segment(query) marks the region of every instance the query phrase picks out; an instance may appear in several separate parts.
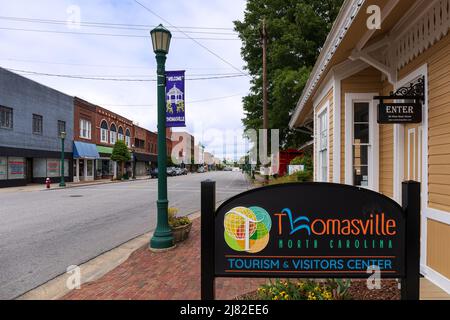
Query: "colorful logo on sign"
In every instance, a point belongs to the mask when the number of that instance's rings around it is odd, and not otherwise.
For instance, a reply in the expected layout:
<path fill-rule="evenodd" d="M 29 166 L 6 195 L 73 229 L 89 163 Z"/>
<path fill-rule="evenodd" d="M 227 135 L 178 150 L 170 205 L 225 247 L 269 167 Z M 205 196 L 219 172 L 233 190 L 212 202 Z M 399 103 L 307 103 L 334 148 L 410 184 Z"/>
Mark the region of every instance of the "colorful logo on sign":
<path fill-rule="evenodd" d="M 266 210 L 260 207 L 252 207 L 248 208 L 244 207 L 236 207 L 227 212 L 224 217 L 224 229 L 225 227 L 224 237 L 226 242 L 231 249 L 241 252 L 243 251 L 251 253 L 256 253 L 262 251 L 267 245 L 269 241 L 272 222 L 270 215 Z"/>

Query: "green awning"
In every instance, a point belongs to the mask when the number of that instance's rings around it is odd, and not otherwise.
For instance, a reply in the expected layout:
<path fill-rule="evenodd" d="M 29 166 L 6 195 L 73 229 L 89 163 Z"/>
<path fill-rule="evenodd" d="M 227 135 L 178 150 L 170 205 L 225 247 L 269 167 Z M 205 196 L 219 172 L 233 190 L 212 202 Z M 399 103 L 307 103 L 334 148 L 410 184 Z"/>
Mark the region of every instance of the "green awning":
<path fill-rule="evenodd" d="M 97 144 L 97 149 L 98 153 L 105 154 L 112 154 L 113 148 L 109 147 L 99 146 Z"/>

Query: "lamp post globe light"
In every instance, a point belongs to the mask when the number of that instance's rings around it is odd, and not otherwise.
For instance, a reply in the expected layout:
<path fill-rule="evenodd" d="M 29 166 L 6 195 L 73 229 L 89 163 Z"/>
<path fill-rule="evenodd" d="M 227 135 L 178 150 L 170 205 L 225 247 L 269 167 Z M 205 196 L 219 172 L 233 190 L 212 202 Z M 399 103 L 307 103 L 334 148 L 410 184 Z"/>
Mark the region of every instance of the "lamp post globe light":
<path fill-rule="evenodd" d="M 61 162 L 60 166 L 61 172 L 61 177 L 59 186 L 61 187 L 65 187 L 66 186 L 65 181 L 65 171 L 64 164 L 65 160 L 64 151 L 64 143 L 66 136 L 66 132 L 62 132 L 60 133 L 61 143 Z"/>
<path fill-rule="evenodd" d="M 157 212 L 157 226 L 153 236 L 150 242 L 150 248 L 153 250 L 162 250 L 174 247 L 174 239 L 168 221 L 168 208 L 167 185 L 167 156 L 166 152 L 167 148 L 166 141 L 166 104 L 165 100 L 166 88 L 165 68 L 166 56 L 168 54 L 172 35 L 162 24 L 151 31 L 151 35 L 154 53 L 156 54 L 157 70 L 158 128 L 158 189 Z"/>

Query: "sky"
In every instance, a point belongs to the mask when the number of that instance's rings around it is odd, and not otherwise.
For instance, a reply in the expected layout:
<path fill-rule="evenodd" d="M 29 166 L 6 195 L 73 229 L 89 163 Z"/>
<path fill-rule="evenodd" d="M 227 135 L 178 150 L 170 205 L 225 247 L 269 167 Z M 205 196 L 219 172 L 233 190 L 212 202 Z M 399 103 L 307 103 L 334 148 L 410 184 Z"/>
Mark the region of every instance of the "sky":
<path fill-rule="evenodd" d="M 156 63 L 149 34 L 150 27 L 162 23 L 172 31 L 173 38 L 166 64 L 166 70 L 186 70 L 186 79 L 211 77 L 234 76 L 230 78 L 202 80 L 186 80 L 186 113 L 187 127 L 176 131 L 188 131 L 206 146 L 206 150 L 221 158 L 240 158 L 245 152 L 242 121 L 243 116 L 242 97 L 248 94 L 251 79 L 244 75 L 244 62 L 240 56 L 241 43 L 233 29 L 233 20 L 243 20 L 246 0 L 173 0 L 169 1 L 151 0 L 138 0 L 146 9 L 133 0 L 42 0 L 38 1 L 24 0 L 0 0 L 0 67 L 41 73 L 122 79 L 156 79 Z M 72 96 L 76 96 L 115 112 L 152 131 L 156 131 L 156 82 L 143 82 L 86 80 L 26 74 L 26 77 Z M 95 27 L 86 23 L 106 23 L 115 25 Z M 36 19 L 45 20 L 52 23 L 37 23 Z M 131 30 L 129 25 L 140 25 L 144 27 L 131 27 L 139 30 Z M 26 30 L 53 31 L 49 32 L 24 31 Z M 78 33 L 95 33 L 98 35 L 87 35 Z M 112 33 L 116 36 L 104 36 Z"/>

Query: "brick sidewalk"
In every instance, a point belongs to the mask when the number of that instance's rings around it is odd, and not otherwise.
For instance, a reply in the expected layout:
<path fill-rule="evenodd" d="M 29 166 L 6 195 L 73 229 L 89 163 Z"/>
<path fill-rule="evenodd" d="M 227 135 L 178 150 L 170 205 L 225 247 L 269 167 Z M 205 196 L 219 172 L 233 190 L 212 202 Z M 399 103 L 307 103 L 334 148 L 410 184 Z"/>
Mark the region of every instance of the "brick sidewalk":
<path fill-rule="evenodd" d="M 64 300 L 162 300 L 200 300 L 200 219 L 195 219 L 193 225 L 189 239 L 170 251 L 162 253 L 153 253 L 145 246 L 133 253 L 127 261 L 98 280 L 84 285 L 80 290 L 75 290 L 63 297 Z M 237 296 L 255 290 L 260 283 L 265 283 L 267 279 L 229 279 L 222 278 L 216 280 L 216 298 L 226 300 L 233 299 Z"/>

